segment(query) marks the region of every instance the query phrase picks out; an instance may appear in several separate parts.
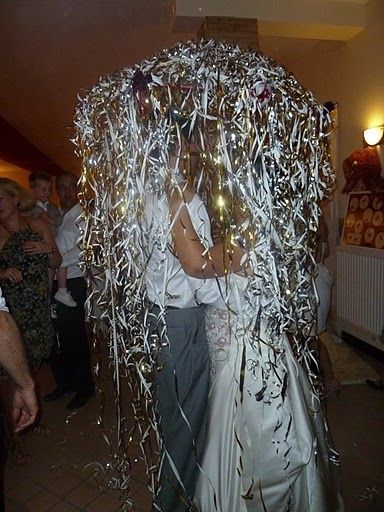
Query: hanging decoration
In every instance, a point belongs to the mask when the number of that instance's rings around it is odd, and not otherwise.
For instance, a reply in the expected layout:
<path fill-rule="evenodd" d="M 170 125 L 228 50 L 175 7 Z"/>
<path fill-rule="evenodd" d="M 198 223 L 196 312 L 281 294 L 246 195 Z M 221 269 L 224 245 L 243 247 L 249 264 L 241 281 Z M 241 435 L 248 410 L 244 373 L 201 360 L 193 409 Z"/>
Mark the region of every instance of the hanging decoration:
<path fill-rule="evenodd" d="M 191 180 L 208 207 L 216 240 L 237 241 L 247 250 L 252 275 L 245 293 L 248 304 L 261 300 L 271 351 L 278 354 L 283 349 L 279 341 L 283 333 L 288 333 L 297 357 L 311 374 L 311 356 L 306 344 L 312 330 L 316 305 L 313 285 L 315 244 L 321 200 L 328 196 L 334 183 L 328 147 L 331 120 L 323 107 L 287 70 L 259 52 L 242 50 L 237 46 L 211 40 L 178 44 L 133 67 L 123 69 L 103 78 L 80 99 L 75 116 L 77 151 L 82 160 L 81 193 L 85 221 L 84 258 L 89 284 L 88 319 L 97 347 L 107 347 L 114 386 L 117 427 L 113 438 L 106 436 L 111 452 L 110 468 L 114 469 L 114 486 L 119 488 L 129 506 L 129 484 L 139 447 L 146 466 L 151 493 L 157 492 L 161 437 L 156 420 L 153 376 L 157 366 L 152 356 L 154 340 L 149 337 L 146 321 L 148 309 L 144 276 L 149 255 L 147 233 L 144 220 L 145 194 L 162 194 L 165 188 L 182 191 L 185 181 Z M 198 163 L 187 176 L 171 163 L 174 146 L 192 134 L 199 148 Z"/>

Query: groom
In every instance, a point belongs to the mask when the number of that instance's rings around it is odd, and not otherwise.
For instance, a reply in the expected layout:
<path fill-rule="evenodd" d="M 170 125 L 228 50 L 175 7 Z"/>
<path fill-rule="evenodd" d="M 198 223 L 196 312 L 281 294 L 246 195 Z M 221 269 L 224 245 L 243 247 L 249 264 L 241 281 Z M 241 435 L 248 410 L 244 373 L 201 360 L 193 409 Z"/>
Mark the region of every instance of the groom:
<path fill-rule="evenodd" d="M 169 210 L 167 196 L 158 197 L 148 195 L 146 205 L 146 218 L 149 240 L 150 257 L 146 273 L 146 281 L 148 297 L 152 305 L 150 311 L 150 333 L 158 339 L 161 346 L 157 354 L 156 391 L 157 409 L 163 442 L 162 459 L 159 494 L 155 497 L 154 509 L 164 512 L 184 512 L 191 510 L 198 473 L 198 463 L 201 463 L 205 443 L 210 364 L 204 321 L 204 304 L 216 302 L 220 297 L 220 292 L 215 279 L 205 281 L 189 277 L 184 271 L 180 262 L 170 248 L 172 241 Z M 212 245 L 209 219 L 204 205 L 198 196 L 192 194 L 187 207 L 190 218 L 199 226 L 194 226 L 208 246 Z"/>

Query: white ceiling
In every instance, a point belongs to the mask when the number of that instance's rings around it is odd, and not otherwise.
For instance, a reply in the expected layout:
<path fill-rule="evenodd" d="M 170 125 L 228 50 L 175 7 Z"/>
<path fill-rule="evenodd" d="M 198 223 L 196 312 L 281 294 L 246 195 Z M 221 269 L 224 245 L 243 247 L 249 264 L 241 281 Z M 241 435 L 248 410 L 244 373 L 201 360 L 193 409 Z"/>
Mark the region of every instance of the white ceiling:
<path fill-rule="evenodd" d="M 129 66 L 177 41 L 190 39 L 195 34 L 174 34 L 171 29 L 171 0 L 0 0 L 0 114 L 21 133 L 52 160 L 64 169 L 79 171 L 80 165 L 73 152 L 74 147 L 69 141 L 72 134 L 72 119 L 78 93 L 95 83 L 101 76 L 124 66 Z M 318 42 L 312 39 L 282 38 L 276 36 L 261 36 L 260 41 L 261 50 L 287 65 Z"/>

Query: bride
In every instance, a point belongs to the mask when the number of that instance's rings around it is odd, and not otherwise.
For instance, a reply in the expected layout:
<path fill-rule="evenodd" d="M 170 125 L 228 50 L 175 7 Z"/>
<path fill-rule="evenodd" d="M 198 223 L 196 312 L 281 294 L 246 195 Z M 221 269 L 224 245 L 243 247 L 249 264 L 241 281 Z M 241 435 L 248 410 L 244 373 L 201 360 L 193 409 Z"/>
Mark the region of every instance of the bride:
<path fill-rule="evenodd" d="M 194 194 L 187 191 L 184 195 L 185 203 L 174 198 L 170 205 L 173 216 L 174 249 L 186 273 L 194 277 L 203 278 L 226 274 L 220 281 L 223 303 L 206 307 L 205 317 L 207 337 L 209 342 L 212 368 L 209 402 L 208 436 L 195 496 L 195 506 L 202 512 L 338 512 L 344 509 L 338 491 L 334 465 L 330 462 L 332 451 L 327 442 L 320 402 L 311 388 L 305 372 L 294 356 L 287 336 L 283 334 L 280 340 L 272 340 L 263 318 L 263 304 L 247 301 L 247 295 L 250 279 L 244 268 L 246 256 L 239 247 L 235 247 L 229 259 L 220 243 L 208 251 L 201 241 L 188 213 L 188 203 Z"/>

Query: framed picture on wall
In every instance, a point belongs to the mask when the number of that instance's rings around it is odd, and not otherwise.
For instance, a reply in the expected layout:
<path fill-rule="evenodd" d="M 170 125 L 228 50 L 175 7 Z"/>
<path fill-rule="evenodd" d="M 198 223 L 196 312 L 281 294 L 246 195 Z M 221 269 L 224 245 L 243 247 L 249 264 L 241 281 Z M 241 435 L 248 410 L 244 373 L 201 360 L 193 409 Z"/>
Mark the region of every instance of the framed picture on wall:
<path fill-rule="evenodd" d="M 384 192 L 354 192 L 349 194 L 348 205 L 343 229 L 342 244 L 358 246 L 384 250 Z"/>

